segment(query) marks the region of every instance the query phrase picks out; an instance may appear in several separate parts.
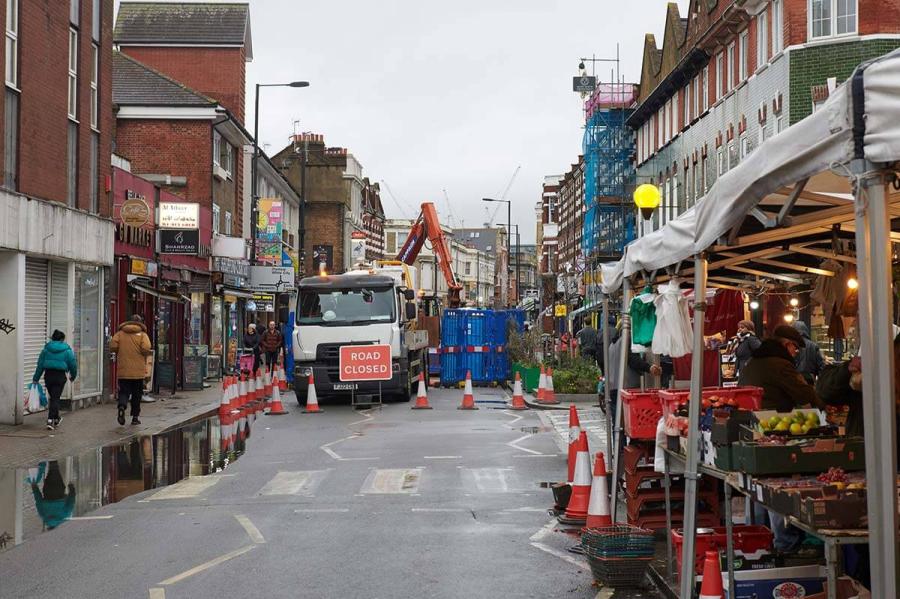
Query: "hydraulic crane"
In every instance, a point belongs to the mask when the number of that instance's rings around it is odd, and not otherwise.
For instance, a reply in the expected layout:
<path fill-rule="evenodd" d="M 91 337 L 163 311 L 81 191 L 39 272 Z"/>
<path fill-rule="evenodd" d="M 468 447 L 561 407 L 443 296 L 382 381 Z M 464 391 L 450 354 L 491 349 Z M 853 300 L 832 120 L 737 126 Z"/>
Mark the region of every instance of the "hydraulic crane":
<path fill-rule="evenodd" d="M 443 234 L 434 204 L 430 202 L 424 202 L 421 206 L 421 212 L 411 229 L 407 238 L 397 255 L 396 259 L 408 265 L 413 265 L 427 237 L 431 244 L 434 253 L 448 286 L 448 305 L 452 308 L 459 307 L 462 287 L 458 282 L 453 271 L 450 252 L 446 239 Z"/>

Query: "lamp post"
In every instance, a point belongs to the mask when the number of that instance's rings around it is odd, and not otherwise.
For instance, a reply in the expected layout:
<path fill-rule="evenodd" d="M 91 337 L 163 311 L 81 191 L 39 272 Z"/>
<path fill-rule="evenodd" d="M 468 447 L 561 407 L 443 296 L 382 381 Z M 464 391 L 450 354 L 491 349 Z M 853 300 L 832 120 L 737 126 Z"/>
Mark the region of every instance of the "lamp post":
<path fill-rule="evenodd" d="M 268 84 L 255 84 L 254 122 L 253 145 L 253 153 L 251 166 L 251 264 L 256 264 L 257 253 L 258 201 L 257 163 L 259 154 L 258 134 L 259 114 L 259 96 L 261 87 L 287 87 L 300 88 L 309 86 L 309 82 L 305 81 L 296 81 L 288 83 Z M 305 202 L 307 198 L 303 197 L 300 202 Z M 302 205 L 300 208 L 302 219 Z"/>
<path fill-rule="evenodd" d="M 511 223 L 511 201 L 503 199 L 483 198 L 482 201 L 487 202 L 492 202 L 507 203 L 507 223 Z M 509 275 L 509 257 L 511 254 L 511 229 L 508 229 L 507 242 L 507 254 L 508 258 L 507 267 L 507 275 Z M 509 307 L 509 300 L 507 297 L 507 307 Z"/>
<path fill-rule="evenodd" d="M 641 227 L 642 232 L 647 220 L 649 220 L 660 203 L 660 192 L 658 188 L 651 184 L 642 184 L 636 188 L 633 194 L 633 200 L 635 204 L 639 209 L 644 222 Z"/>
<path fill-rule="evenodd" d="M 520 266 L 519 268 L 520 261 L 520 242 L 519 227 L 517 224 L 501 223 L 497 224 L 505 225 L 509 227 L 515 227 L 516 233 L 516 249 L 517 251 L 515 261 L 515 273 L 516 281 L 515 285 L 516 293 L 516 304 L 521 303 Z"/>

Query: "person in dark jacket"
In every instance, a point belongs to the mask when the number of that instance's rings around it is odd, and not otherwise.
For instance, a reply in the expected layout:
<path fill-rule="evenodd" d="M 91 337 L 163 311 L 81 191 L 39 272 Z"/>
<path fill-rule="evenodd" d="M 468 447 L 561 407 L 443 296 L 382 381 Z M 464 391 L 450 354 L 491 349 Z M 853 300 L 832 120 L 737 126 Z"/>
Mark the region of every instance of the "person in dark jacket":
<path fill-rule="evenodd" d="M 586 325 L 580 329 L 576 336 L 582 357 L 588 360 L 596 363 L 598 360 L 598 354 L 602 353 L 602 349 L 597 330 L 590 325 Z"/>
<path fill-rule="evenodd" d="M 77 376 L 77 361 L 73 350 L 65 341 L 65 333 L 55 329 L 50 340 L 44 347 L 39 356 L 36 369 L 32 379 L 33 384 L 38 384 L 42 374 L 49 396 L 49 405 L 47 425 L 47 430 L 55 430 L 62 420 L 59 413 L 60 399 L 66 383 L 67 375 L 69 380 L 74 382 Z"/>
<path fill-rule="evenodd" d="M 610 414 L 614 423 L 616 416 L 616 403 L 619 389 L 628 389 L 641 388 L 641 375 L 646 374 L 657 376 L 663 373 L 659 365 L 651 364 L 639 353 L 629 352 L 623 381 L 619 381 L 619 363 L 624 342 L 622 338 L 621 331 L 617 331 L 609 349 L 609 356 L 610 366 L 606 375 L 606 381 L 610 388 Z"/>
<path fill-rule="evenodd" d="M 762 409 L 775 410 L 779 412 L 791 412 L 796 408 L 808 405 L 817 407 L 821 405 L 814 388 L 806 382 L 797 370 L 794 359 L 806 342 L 798 331 L 788 325 L 780 325 L 774 330 L 773 335 L 762 342 L 757 350 L 753 352 L 752 358 L 740 372 L 738 382 L 739 386 L 754 386 L 763 388 Z"/>
<path fill-rule="evenodd" d="M 278 356 L 284 343 L 284 338 L 282 333 L 277 329 L 275 321 L 269 322 L 267 330 L 263 333 L 260 339 L 260 346 L 265 355 L 267 370 L 271 374 L 274 370 L 278 360 Z"/>
<path fill-rule="evenodd" d="M 825 360 L 819 347 L 815 342 L 811 340 L 809 330 L 806 323 L 798 320 L 793 323 L 793 327 L 800 333 L 804 341 L 805 346 L 801 348 L 795 359 L 795 363 L 798 371 L 809 384 L 813 385 L 820 374 L 825 365 Z"/>
<path fill-rule="evenodd" d="M 254 356 L 253 373 L 254 373 L 259 369 L 261 362 L 261 337 L 257 332 L 255 323 L 250 323 L 247 328 L 247 332 L 244 334 L 243 341 L 244 348 L 252 350 Z"/>
<path fill-rule="evenodd" d="M 34 481 L 30 484 L 35 503 L 35 507 L 47 530 L 51 530 L 57 527 L 72 516 L 75 506 L 76 490 L 73 484 L 69 483 L 67 488 L 63 481 L 58 462 L 54 460 L 49 462 L 47 472 L 42 491 Z"/>
<path fill-rule="evenodd" d="M 735 356 L 736 360 L 736 370 L 739 374 L 752 357 L 753 352 L 759 348 L 762 342 L 756 335 L 754 322 L 747 320 L 743 320 L 738 323 L 737 335 L 731 340 L 730 345 Z"/>

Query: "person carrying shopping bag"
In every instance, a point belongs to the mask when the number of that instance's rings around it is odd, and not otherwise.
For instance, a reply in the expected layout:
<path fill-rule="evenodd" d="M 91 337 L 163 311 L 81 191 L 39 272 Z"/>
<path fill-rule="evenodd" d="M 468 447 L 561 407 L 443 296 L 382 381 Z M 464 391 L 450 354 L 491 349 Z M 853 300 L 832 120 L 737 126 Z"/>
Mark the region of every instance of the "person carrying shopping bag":
<path fill-rule="evenodd" d="M 74 382 L 77 376 L 77 361 L 73 350 L 65 341 L 65 333 L 55 329 L 50 340 L 44 347 L 39 356 L 36 369 L 32 378 L 33 384 L 38 385 L 43 374 L 45 385 L 49 394 L 49 404 L 47 426 L 47 430 L 54 430 L 61 424 L 61 418 L 59 413 L 60 399 L 66 383 L 67 375 L 69 380 Z"/>
<path fill-rule="evenodd" d="M 110 342 L 109 350 L 116 355 L 118 387 L 117 418 L 119 425 L 125 425 L 125 413 L 126 405 L 130 402 L 132 419 L 131 424 L 136 425 L 141 423 L 139 419 L 145 374 L 146 358 L 152 354 L 152 348 L 143 319 L 140 315 L 133 315 L 131 319 L 121 324 Z"/>

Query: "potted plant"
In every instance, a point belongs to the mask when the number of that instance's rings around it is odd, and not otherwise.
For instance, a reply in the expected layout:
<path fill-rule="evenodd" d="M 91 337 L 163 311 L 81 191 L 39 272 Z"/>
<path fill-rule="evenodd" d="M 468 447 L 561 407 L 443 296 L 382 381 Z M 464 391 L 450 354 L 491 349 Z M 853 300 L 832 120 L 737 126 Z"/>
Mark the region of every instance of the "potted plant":
<path fill-rule="evenodd" d="M 540 372 L 541 340 L 541 334 L 536 328 L 524 332 L 510 331 L 508 338 L 507 349 L 512 366 L 512 373 L 519 372 L 522 380 L 524 389 L 531 393 L 535 392 L 539 384 Z"/>
<path fill-rule="evenodd" d="M 594 361 L 585 359 L 581 357 L 572 357 L 564 353 L 558 360 L 554 360 L 550 365 L 553 369 L 553 379 L 556 398 L 561 401 L 595 401 L 598 397 L 598 385 L 601 375 L 599 368 Z"/>

